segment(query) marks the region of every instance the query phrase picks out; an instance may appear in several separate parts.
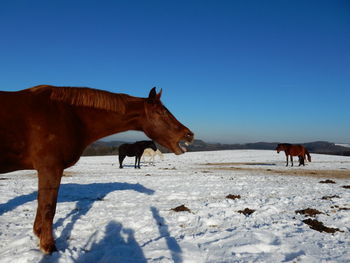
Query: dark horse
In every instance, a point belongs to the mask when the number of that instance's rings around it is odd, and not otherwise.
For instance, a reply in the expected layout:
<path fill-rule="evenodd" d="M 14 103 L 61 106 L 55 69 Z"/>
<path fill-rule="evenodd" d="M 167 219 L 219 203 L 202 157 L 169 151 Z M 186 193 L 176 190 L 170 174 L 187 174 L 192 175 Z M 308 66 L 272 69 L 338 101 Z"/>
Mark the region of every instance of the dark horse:
<path fill-rule="evenodd" d="M 299 166 L 301 165 L 305 165 L 305 157 L 307 154 L 308 161 L 311 162 L 311 157 L 308 151 L 304 146 L 300 145 L 295 145 L 287 143 L 282 143 L 284 144 L 278 144 L 276 150 L 278 154 L 280 151 L 284 151 L 286 156 L 286 166 L 288 166 L 288 156 L 290 156 L 291 164 L 292 167 L 293 165 L 293 156 L 298 156 L 299 160 Z"/>
<path fill-rule="evenodd" d="M 169 149 L 176 154 L 184 154 L 185 148 L 179 144 L 181 142 L 191 142 L 194 136 L 192 132 L 178 121 L 163 105 L 160 99 L 162 91 L 157 94 L 156 89 L 152 88 L 147 98 L 141 98 L 130 96 L 126 94 L 118 94 L 87 88 L 61 87 L 42 85 L 25 90 L 14 92 L 0 92 L 0 173 L 4 173 L 24 169 L 35 169 L 38 173 L 38 205 L 33 230 L 40 240 L 39 246 L 42 251 L 49 254 L 56 250 L 52 229 L 52 224 L 56 209 L 57 197 L 63 170 L 75 164 L 79 159 L 84 149 L 90 144 L 98 139 L 112 134 L 129 130 L 135 130 L 142 131 L 153 140 Z"/>
<path fill-rule="evenodd" d="M 135 168 L 140 168 L 140 160 L 143 153 L 146 148 L 152 148 L 155 152 L 157 149 L 157 147 L 153 141 L 138 141 L 138 142 L 131 144 L 123 144 L 119 146 L 119 160 L 120 168 L 124 168 L 123 167 L 122 163 L 126 156 L 130 157 L 135 156 Z"/>

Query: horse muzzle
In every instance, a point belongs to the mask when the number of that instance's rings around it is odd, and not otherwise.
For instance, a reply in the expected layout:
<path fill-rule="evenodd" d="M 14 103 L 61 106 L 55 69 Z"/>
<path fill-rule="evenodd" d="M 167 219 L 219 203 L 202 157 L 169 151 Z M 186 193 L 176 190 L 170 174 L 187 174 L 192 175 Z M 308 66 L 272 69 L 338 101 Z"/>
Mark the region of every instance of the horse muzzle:
<path fill-rule="evenodd" d="M 174 151 L 175 154 L 182 154 L 186 152 L 187 152 L 187 148 L 194 140 L 194 134 L 190 131 L 189 131 L 185 133 L 184 137 L 179 140 L 177 144 L 177 151 Z"/>

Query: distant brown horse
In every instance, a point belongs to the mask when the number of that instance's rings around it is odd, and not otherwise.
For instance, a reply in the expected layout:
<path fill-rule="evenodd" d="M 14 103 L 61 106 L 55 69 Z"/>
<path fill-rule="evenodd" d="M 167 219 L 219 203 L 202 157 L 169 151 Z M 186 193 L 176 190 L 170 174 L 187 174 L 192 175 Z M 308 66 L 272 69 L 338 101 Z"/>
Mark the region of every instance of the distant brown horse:
<path fill-rule="evenodd" d="M 75 164 L 79 159 L 84 149 L 90 144 L 98 139 L 112 134 L 129 130 L 143 131 L 150 138 L 169 149 L 176 154 L 181 154 L 186 150 L 179 142 L 191 142 L 194 136 L 192 132 L 178 121 L 163 105 L 160 100 L 162 90 L 157 94 L 155 88 L 151 89 L 148 98 L 140 98 L 122 94 L 118 94 L 87 88 L 59 87 L 43 85 L 16 92 L 6 92 L 0 91 L 0 173 L 24 169 L 35 169 L 38 173 L 38 206 L 33 228 L 34 232 L 40 239 L 40 249 L 45 253 L 52 253 L 56 248 L 52 232 L 52 224 L 56 209 L 57 197 L 63 170 Z"/>
<path fill-rule="evenodd" d="M 301 165 L 305 165 L 304 159 L 305 161 L 305 157 L 307 154 L 308 161 L 311 162 L 311 157 L 308 151 L 304 146 L 300 145 L 296 145 L 285 143 L 281 144 L 278 144 L 276 150 L 278 154 L 280 151 L 284 151 L 286 156 L 286 166 L 288 166 L 288 156 L 290 156 L 291 164 L 292 167 L 293 165 L 293 156 L 298 156 L 299 160 L 299 166 Z"/>

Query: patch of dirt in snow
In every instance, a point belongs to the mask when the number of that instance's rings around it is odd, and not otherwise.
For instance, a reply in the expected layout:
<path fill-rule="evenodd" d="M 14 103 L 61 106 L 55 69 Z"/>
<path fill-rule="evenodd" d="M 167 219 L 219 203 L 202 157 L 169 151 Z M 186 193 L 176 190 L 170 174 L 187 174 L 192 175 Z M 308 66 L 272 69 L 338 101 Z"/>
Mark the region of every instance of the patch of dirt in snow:
<path fill-rule="evenodd" d="M 323 223 L 314 219 L 307 219 L 303 220 L 304 223 L 310 226 L 310 228 L 320 232 L 333 233 L 338 232 L 336 231 L 343 232 L 337 228 L 333 228 L 324 226 Z"/>
<path fill-rule="evenodd" d="M 241 213 L 247 216 L 248 216 L 255 212 L 255 210 L 247 208 L 243 209 L 245 210 L 239 210 L 238 213 Z"/>
<path fill-rule="evenodd" d="M 186 211 L 187 212 L 191 212 L 191 210 L 184 205 L 181 205 L 175 208 L 173 208 L 170 210 L 177 212 L 182 212 Z"/>
<path fill-rule="evenodd" d="M 335 184 L 336 182 L 332 180 L 326 179 L 328 180 L 321 181 L 318 183 L 331 184 Z"/>
<path fill-rule="evenodd" d="M 324 196 L 323 195 L 322 200 L 330 200 L 334 198 L 339 198 L 341 197 L 337 195 L 333 195 L 331 196 Z"/>
<path fill-rule="evenodd" d="M 339 209 L 337 210 L 341 211 L 344 210 L 342 211 L 346 211 L 350 210 L 350 208 L 344 207 L 340 207 L 337 205 L 333 205 L 335 206 L 331 206 L 331 208 L 335 209 Z"/>
<path fill-rule="evenodd" d="M 234 199 L 232 200 L 236 199 L 240 199 L 242 197 L 239 195 L 234 195 L 230 194 L 225 197 L 229 199 Z"/>
<path fill-rule="evenodd" d="M 283 169 L 268 169 L 261 167 L 240 167 L 243 165 L 249 165 L 272 166 L 276 165 L 272 163 L 250 163 L 248 162 L 244 163 L 240 163 L 234 162 L 232 163 L 205 163 L 204 166 L 210 166 L 209 170 L 210 169 L 219 170 L 230 170 L 256 172 L 271 174 L 285 175 L 300 176 L 308 176 L 322 178 L 327 177 L 331 178 L 344 179 L 350 179 L 350 171 L 346 170 L 324 170 L 302 169 L 299 168 L 282 170 Z M 350 189 L 350 186 L 345 187 Z"/>

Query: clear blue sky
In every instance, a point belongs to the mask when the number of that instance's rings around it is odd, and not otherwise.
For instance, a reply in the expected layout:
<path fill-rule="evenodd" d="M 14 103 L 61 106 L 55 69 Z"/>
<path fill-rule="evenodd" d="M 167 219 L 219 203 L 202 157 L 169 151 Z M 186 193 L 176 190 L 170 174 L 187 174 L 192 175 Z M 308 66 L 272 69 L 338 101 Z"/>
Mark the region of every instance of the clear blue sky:
<path fill-rule="evenodd" d="M 305 142 L 319 140 L 350 143 L 350 1 L 322 0 L 235 1 L 175 0 L 116 1 L 86 0 L 82 1 L 64 0 L 37 1 L 2 0 L 0 6 L 0 89 L 14 91 L 41 84 L 84 86 L 145 97 L 153 86 L 163 89 L 163 102 L 178 119 L 195 132 L 197 138 L 210 142 L 241 143 L 258 141 Z"/>

